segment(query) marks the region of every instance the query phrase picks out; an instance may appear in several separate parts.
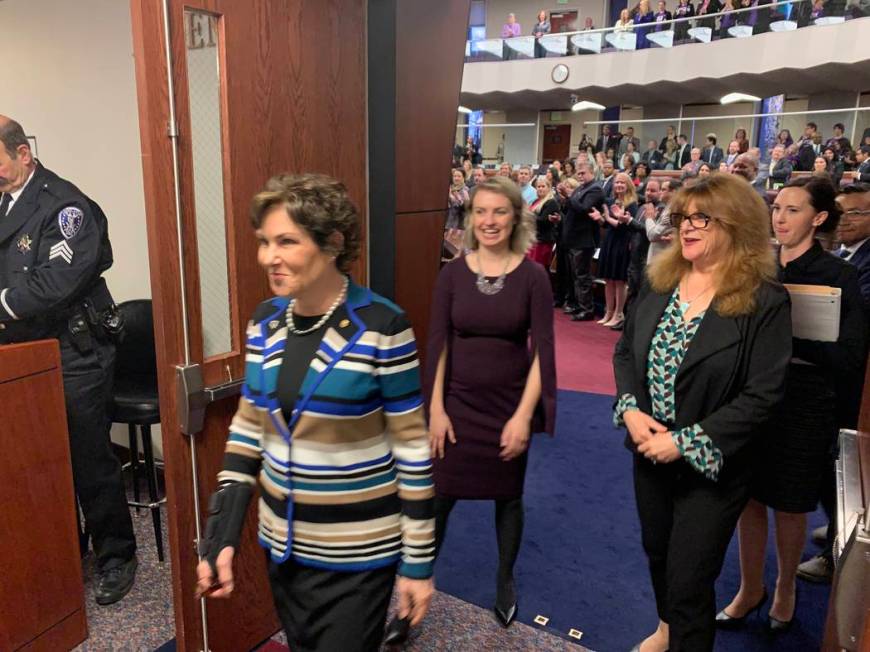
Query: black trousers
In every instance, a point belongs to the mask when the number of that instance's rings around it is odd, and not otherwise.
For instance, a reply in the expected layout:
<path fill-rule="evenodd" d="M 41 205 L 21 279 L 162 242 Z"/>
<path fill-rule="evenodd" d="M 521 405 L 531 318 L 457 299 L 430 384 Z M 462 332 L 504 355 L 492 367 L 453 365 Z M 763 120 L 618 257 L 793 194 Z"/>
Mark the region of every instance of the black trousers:
<path fill-rule="evenodd" d="M 572 278 L 574 286 L 575 302 L 577 308 L 576 313 L 590 313 L 594 312 L 593 293 L 593 277 L 591 273 L 591 264 L 594 254 L 594 248 L 578 248 L 569 250 L 569 260 Z"/>
<path fill-rule="evenodd" d="M 556 250 L 556 282 L 555 297 L 556 301 L 562 303 L 567 306 L 575 306 L 574 287 L 573 278 L 570 265 L 570 252 L 566 246 L 558 244 Z"/>
<path fill-rule="evenodd" d="M 80 353 L 64 335 L 60 340 L 65 398 L 74 486 L 84 516 L 86 529 L 90 535 L 98 566 L 102 570 L 118 565 L 132 558 L 136 549 L 136 544 L 119 462 L 111 450 L 109 431 L 111 426 L 109 413 L 112 391 L 115 351 L 114 344 L 94 341 L 92 351 Z"/>
<path fill-rule="evenodd" d="M 277 564 L 269 558 L 267 552 L 269 580 L 277 613 L 287 636 L 288 646 L 293 652 L 372 652 L 380 649 L 397 567 L 393 565 L 379 569 L 357 572 L 340 572 L 310 568 L 289 560 L 282 564 Z"/>
<path fill-rule="evenodd" d="M 659 617 L 670 626 L 669 652 L 701 652 L 713 650 L 716 612 L 714 583 L 721 570 L 728 545 L 740 515 L 749 499 L 749 473 L 736 467 L 730 475 L 725 469 L 717 482 L 709 481 L 681 460 L 670 464 L 655 465 L 640 455 L 634 454 L 634 475 L 637 506 L 641 524 L 643 546 L 648 558 Z"/>

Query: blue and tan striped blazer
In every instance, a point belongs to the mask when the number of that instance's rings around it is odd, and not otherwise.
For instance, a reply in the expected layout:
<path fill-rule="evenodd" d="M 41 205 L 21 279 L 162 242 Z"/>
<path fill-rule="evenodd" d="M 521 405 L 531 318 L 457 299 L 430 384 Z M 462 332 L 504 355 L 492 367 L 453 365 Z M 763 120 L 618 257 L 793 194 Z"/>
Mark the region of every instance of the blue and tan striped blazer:
<path fill-rule="evenodd" d="M 260 485 L 258 540 L 279 564 L 291 557 L 301 565 L 340 571 L 362 571 L 398 563 L 398 573 L 411 578 L 431 577 L 434 560 L 433 486 L 428 438 L 424 420 L 416 344 L 410 324 L 399 307 L 367 289 L 350 282 L 347 300 L 336 312 L 307 371 L 289 423 L 285 420 L 278 396 L 277 382 L 288 337 L 286 318 L 288 298 L 275 298 L 261 304 L 247 328 L 246 382 L 231 426 L 219 483 L 244 482 Z"/>

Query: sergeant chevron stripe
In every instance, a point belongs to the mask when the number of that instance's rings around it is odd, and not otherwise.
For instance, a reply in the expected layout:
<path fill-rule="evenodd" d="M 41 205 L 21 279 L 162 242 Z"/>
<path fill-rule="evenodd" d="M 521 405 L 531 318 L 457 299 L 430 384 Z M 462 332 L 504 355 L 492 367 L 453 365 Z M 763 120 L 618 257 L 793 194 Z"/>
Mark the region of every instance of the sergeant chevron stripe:
<path fill-rule="evenodd" d="M 65 240 L 63 240 L 51 247 L 50 251 L 49 260 L 60 257 L 70 265 L 74 253 Z"/>

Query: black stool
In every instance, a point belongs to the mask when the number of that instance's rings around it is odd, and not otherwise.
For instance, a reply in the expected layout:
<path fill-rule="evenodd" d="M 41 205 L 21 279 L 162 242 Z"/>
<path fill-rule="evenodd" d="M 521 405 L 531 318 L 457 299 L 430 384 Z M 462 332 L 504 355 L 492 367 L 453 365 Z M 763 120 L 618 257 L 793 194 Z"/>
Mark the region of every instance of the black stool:
<path fill-rule="evenodd" d="M 132 472 L 133 500 L 127 502 L 138 510 L 145 507 L 151 511 L 159 562 L 164 560 L 160 506 L 165 500 L 165 496 L 160 498 L 151 435 L 151 426 L 160 423 L 156 354 L 153 327 L 152 304 L 150 300 L 131 300 L 117 306 L 125 322 L 125 335 L 122 342 L 116 346 L 116 361 L 113 394 L 113 422 L 127 424 L 129 431 L 130 468 Z M 144 472 L 149 494 L 149 503 L 140 501 L 139 476 L 141 472 L 139 454 L 139 437 L 141 433 L 141 448 L 144 459 Z"/>

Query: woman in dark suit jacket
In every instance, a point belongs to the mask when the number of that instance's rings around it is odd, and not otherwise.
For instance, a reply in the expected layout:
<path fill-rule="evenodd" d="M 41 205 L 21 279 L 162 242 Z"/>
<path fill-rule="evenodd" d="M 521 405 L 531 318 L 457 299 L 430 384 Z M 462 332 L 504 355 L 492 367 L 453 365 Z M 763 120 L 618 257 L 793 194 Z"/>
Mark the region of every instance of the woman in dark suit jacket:
<path fill-rule="evenodd" d="M 789 303 L 786 291 L 775 280 L 775 262 L 768 241 L 768 213 L 764 202 L 743 179 L 730 175 L 712 175 L 690 188 L 683 188 L 671 202 L 671 219 L 680 236 L 679 244 L 658 255 L 648 270 L 649 282 L 641 290 L 613 356 L 618 398 L 614 413 L 615 424 L 627 427 L 626 446 L 634 452 L 634 481 L 644 549 L 648 557 L 660 623 L 657 631 L 636 647 L 644 652 L 701 652 L 714 649 L 715 582 L 739 516 L 748 500 L 753 443 L 782 397 L 791 348 Z"/>
<path fill-rule="evenodd" d="M 689 18 L 695 15 L 695 10 L 690 0 L 679 0 L 678 5 L 674 12 L 673 17 L 675 19 Z M 688 38 L 688 30 L 692 21 L 684 20 L 673 24 L 673 29 L 675 33 L 674 38 L 675 42 L 679 42 Z"/>
<path fill-rule="evenodd" d="M 550 180 L 544 176 L 538 176 L 535 182 L 537 197 L 528 208 L 535 214 L 536 232 L 536 240 L 527 253 L 527 257 L 541 264 L 549 272 L 550 265 L 553 255 L 553 248 L 555 241 L 555 220 L 550 217 L 560 215 L 560 207 L 552 188 Z"/>

